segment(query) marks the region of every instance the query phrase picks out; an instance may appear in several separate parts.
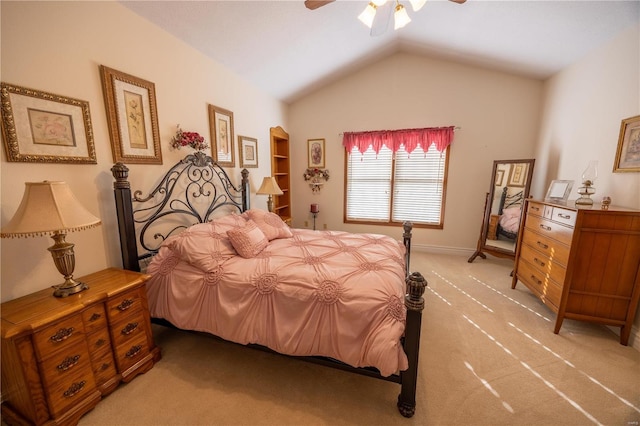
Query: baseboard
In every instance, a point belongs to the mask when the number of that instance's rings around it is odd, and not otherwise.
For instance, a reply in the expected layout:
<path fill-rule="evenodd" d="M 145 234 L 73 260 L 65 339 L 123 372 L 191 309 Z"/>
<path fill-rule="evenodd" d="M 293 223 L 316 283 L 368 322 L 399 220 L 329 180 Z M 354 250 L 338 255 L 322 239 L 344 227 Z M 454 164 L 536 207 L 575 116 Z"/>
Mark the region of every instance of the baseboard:
<path fill-rule="evenodd" d="M 629 346 L 640 352 L 640 329 L 634 325 L 632 326 L 629 338 L 628 345 Z M 619 337 L 621 332 L 620 327 L 606 326 Z"/>
<path fill-rule="evenodd" d="M 413 251 L 432 253 L 439 254 L 444 254 L 462 256 L 470 257 L 475 251 L 475 249 L 453 247 L 437 246 L 428 245 L 412 244 L 411 249 Z"/>

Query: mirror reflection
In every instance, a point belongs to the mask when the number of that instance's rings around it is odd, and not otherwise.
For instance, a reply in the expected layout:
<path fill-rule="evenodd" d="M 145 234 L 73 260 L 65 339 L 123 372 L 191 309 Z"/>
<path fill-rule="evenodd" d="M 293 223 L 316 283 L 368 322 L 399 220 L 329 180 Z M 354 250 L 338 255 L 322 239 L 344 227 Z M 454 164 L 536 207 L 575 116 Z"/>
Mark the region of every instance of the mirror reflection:
<path fill-rule="evenodd" d="M 514 258 L 516 245 L 522 213 L 523 202 L 529 195 L 532 174 L 535 160 L 531 159 L 524 160 L 502 160 L 494 161 L 489 191 L 486 196 L 484 212 L 480 235 L 476 250 L 468 261 L 472 262 L 478 256 L 486 258 L 485 253 L 489 253 L 495 256 Z"/>

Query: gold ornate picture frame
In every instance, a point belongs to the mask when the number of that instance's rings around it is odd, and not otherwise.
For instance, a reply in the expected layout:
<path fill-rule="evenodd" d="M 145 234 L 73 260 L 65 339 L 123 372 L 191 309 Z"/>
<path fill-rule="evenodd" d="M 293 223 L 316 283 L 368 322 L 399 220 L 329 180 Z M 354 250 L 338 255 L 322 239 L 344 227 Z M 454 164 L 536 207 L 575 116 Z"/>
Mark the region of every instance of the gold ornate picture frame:
<path fill-rule="evenodd" d="M 257 139 L 244 136 L 238 136 L 239 151 L 239 155 L 240 167 L 251 168 L 258 168 L 258 162 Z"/>
<path fill-rule="evenodd" d="M 87 101 L 18 86 L 0 82 L 1 122 L 2 132 L 7 160 L 12 162 L 97 164 L 89 105 Z"/>
<path fill-rule="evenodd" d="M 210 129 L 210 133 L 212 144 L 212 151 L 214 160 L 221 166 L 231 167 L 235 167 L 234 146 L 234 131 L 233 112 L 210 104 L 208 106 Z"/>
<path fill-rule="evenodd" d="M 613 172 L 640 172 L 640 115 L 622 120 L 621 125 L 615 160 L 613 168 Z"/>
<path fill-rule="evenodd" d="M 162 158 L 159 133 L 155 88 L 153 83 L 108 67 L 101 65 L 100 71 L 108 125 L 114 162 L 137 164 L 162 164 Z"/>

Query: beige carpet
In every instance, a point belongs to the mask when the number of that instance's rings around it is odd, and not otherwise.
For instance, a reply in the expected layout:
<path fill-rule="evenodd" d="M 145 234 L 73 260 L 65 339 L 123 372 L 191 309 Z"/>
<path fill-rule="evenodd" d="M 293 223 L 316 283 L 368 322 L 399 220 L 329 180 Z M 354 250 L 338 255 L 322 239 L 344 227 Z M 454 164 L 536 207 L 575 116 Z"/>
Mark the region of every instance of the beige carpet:
<path fill-rule="evenodd" d="M 552 334 L 554 315 L 521 285 L 511 291 L 511 262 L 489 256 L 469 264 L 464 257 L 413 253 L 412 270 L 422 272 L 429 282 L 422 331 L 416 415 L 410 419 L 402 418 L 395 407 L 399 385 L 243 347 L 200 335 L 154 326 L 156 342 L 162 349 L 163 358 L 152 370 L 117 389 L 81 420 L 80 425 L 473 425 L 637 425 L 640 420 L 640 351 L 620 345 L 616 335 L 603 326 L 566 320 L 559 335 Z"/>

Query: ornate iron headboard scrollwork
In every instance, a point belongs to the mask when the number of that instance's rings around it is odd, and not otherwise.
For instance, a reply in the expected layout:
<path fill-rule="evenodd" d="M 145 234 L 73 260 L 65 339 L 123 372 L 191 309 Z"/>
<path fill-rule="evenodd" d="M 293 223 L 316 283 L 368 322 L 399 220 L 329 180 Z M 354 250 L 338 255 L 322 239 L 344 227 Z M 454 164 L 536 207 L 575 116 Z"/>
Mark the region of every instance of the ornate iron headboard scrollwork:
<path fill-rule="evenodd" d="M 159 249 L 165 239 L 196 223 L 210 222 L 216 212 L 225 207 L 242 212 L 248 210 L 250 205 L 249 172 L 245 169 L 241 170 L 242 179 L 239 187 L 234 185 L 225 170 L 204 153 L 199 151 L 185 157 L 173 166 L 161 179 L 157 186 L 144 197 L 142 191 L 136 190 L 132 197 L 128 175 L 129 169 L 122 163 L 116 163 L 111 170 L 115 179 L 114 188 L 123 261 L 123 268 L 140 271 L 139 262 L 154 255 Z M 145 252 L 138 256 L 138 246 Z"/>

